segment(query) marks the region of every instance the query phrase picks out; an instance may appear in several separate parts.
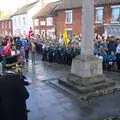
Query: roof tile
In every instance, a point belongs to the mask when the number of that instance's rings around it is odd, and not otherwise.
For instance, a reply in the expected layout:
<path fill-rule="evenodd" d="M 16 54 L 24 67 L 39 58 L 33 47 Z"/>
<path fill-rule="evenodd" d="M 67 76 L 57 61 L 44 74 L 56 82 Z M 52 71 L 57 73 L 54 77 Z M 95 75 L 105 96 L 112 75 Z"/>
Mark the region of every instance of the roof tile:
<path fill-rule="evenodd" d="M 53 2 L 49 3 L 43 8 L 32 17 L 35 19 L 42 17 L 49 17 L 53 15 L 54 13 L 55 8 L 62 3 L 60 2 L 62 1 L 55 1 L 57 2 Z"/>

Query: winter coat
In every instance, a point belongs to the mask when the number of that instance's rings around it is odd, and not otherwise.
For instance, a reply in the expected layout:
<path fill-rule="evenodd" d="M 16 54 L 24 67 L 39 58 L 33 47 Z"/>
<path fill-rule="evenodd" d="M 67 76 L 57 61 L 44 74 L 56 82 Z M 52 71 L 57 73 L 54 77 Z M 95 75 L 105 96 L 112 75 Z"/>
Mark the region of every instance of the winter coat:
<path fill-rule="evenodd" d="M 117 45 L 115 41 L 110 41 L 108 45 L 108 51 L 111 52 L 113 51 L 115 54 L 116 50 Z"/>
<path fill-rule="evenodd" d="M 4 75 L 0 76 L 0 120 L 27 120 L 26 104 L 26 100 L 29 96 L 29 95 L 25 87 L 24 86 L 24 81 L 20 79 L 19 75 L 13 74 L 15 75 Z"/>

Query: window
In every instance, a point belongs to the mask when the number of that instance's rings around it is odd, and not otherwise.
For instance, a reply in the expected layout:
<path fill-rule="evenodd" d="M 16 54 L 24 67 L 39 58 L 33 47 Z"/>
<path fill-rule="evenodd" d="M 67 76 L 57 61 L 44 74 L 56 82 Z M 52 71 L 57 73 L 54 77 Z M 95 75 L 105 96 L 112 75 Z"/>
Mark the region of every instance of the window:
<path fill-rule="evenodd" d="M 27 18 L 23 17 L 23 24 L 25 27 L 26 23 L 26 19 Z"/>
<path fill-rule="evenodd" d="M 43 38 L 44 37 L 46 36 L 46 30 L 41 30 L 41 32 L 40 32 Z"/>
<path fill-rule="evenodd" d="M 120 21 L 120 6 L 112 6 L 112 17 L 111 22 L 114 23 L 119 23 Z"/>
<path fill-rule="evenodd" d="M 35 19 L 34 21 L 34 25 L 37 26 L 39 26 L 39 19 Z"/>
<path fill-rule="evenodd" d="M 21 16 L 19 16 L 17 20 L 18 20 L 18 25 L 16 26 L 20 26 L 21 24 Z"/>
<path fill-rule="evenodd" d="M 52 17 L 48 17 L 46 20 L 47 24 L 47 26 L 52 26 L 53 24 L 53 18 Z"/>
<path fill-rule="evenodd" d="M 52 29 L 48 29 L 47 32 L 47 36 L 53 38 L 54 37 L 55 29 L 53 27 Z"/>
<path fill-rule="evenodd" d="M 9 29 L 11 29 L 11 22 L 9 20 Z"/>
<path fill-rule="evenodd" d="M 103 23 L 103 7 L 97 7 L 96 10 L 96 23 Z"/>
<path fill-rule="evenodd" d="M 68 24 L 72 24 L 72 10 L 67 10 L 66 12 L 66 16 L 65 23 Z"/>
<path fill-rule="evenodd" d="M 16 20 L 15 18 L 13 21 L 14 22 L 14 26 L 16 26 L 17 25 Z"/>
<path fill-rule="evenodd" d="M 40 21 L 40 25 L 43 26 L 46 24 L 45 21 Z"/>

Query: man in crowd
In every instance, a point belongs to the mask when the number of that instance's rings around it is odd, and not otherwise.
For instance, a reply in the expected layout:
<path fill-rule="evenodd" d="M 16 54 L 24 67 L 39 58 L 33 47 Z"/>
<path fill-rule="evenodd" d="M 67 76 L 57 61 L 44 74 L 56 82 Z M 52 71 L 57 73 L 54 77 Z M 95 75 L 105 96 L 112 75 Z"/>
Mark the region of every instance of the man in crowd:
<path fill-rule="evenodd" d="M 117 39 L 117 46 L 116 51 L 117 63 L 118 70 L 120 73 L 120 39 Z"/>

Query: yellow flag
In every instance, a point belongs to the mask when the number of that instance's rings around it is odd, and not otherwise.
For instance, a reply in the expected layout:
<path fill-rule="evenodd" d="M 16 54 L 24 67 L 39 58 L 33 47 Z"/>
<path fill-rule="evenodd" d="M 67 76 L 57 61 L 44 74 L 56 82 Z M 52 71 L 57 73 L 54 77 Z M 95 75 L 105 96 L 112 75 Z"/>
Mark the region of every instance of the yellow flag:
<path fill-rule="evenodd" d="M 68 36 L 67 33 L 66 26 L 64 27 L 63 38 L 65 47 L 67 47 L 69 42 Z"/>

